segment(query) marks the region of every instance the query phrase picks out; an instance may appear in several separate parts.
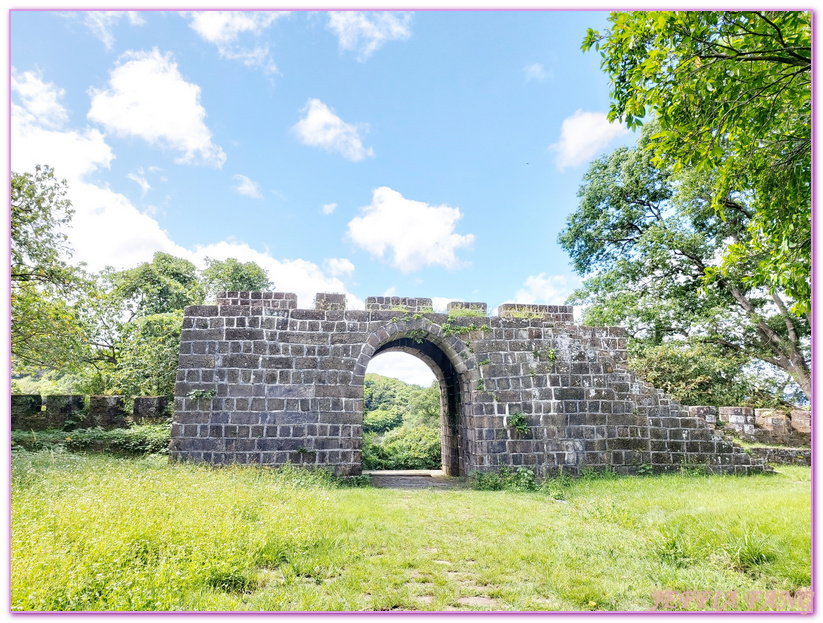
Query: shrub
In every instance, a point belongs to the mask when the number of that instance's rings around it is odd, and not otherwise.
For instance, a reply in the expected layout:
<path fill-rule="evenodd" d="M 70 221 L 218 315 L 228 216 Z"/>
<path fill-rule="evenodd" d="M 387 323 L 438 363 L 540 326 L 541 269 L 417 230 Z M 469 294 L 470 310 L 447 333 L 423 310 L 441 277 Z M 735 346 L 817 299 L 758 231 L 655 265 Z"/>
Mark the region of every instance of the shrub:
<path fill-rule="evenodd" d="M 397 470 L 408 469 L 438 469 L 441 465 L 441 455 L 440 432 L 439 428 L 419 426 L 417 427 L 403 427 L 392 430 L 380 440 L 373 434 L 364 434 L 362 457 L 364 469 L 370 470 L 393 469 Z"/>
<path fill-rule="evenodd" d="M 537 489 L 538 485 L 534 473 L 531 469 L 524 467 L 513 469 L 503 465 L 498 472 L 492 472 L 488 473 L 476 472 L 473 480 L 474 488 L 481 490 L 502 490 L 533 491 Z"/>
<path fill-rule="evenodd" d="M 377 409 L 370 411 L 364 411 L 363 428 L 363 433 L 382 433 L 399 426 L 402 422 L 402 413 L 391 410 Z"/>
<path fill-rule="evenodd" d="M 566 492 L 574 480 L 562 472 L 558 476 L 550 477 L 540 480 L 535 475 L 532 469 L 525 467 L 512 468 L 507 466 L 502 466 L 498 472 L 491 472 L 487 473 L 475 472 L 472 479 L 473 487 L 479 490 L 537 491 L 543 493 L 556 500 L 565 500 Z"/>
<path fill-rule="evenodd" d="M 17 446 L 30 451 L 61 447 L 71 451 L 99 450 L 130 455 L 166 454 L 170 439 L 170 426 L 167 424 L 135 425 L 131 428 L 115 429 L 106 431 L 100 428 L 79 429 L 68 432 L 59 430 L 50 430 L 38 432 L 22 431 L 12 431 L 11 436 L 12 447 Z"/>

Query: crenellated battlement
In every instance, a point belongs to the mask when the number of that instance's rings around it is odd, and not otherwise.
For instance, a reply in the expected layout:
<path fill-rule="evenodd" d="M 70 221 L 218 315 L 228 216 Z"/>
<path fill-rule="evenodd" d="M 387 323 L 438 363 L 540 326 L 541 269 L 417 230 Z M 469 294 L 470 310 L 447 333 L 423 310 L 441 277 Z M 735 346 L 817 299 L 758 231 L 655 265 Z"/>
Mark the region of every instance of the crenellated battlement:
<path fill-rule="evenodd" d="M 217 306 L 243 306 L 272 309 L 309 309 L 299 307 L 296 293 L 278 292 L 218 292 L 216 298 Z M 573 306 L 512 303 L 503 303 L 498 308 L 498 316 L 502 318 L 538 318 L 560 322 L 573 323 Z M 366 298 L 365 311 L 388 311 L 420 313 L 433 313 L 432 298 L 424 298 L 389 296 L 372 296 Z M 346 295 L 339 293 L 316 293 L 313 310 L 334 311 L 347 311 Z M 488 305 L 484 302 L 473 302 L 453 301 L 447 304 L 447 315 L 464 311 L 477 312 L 488 317 Z"/>

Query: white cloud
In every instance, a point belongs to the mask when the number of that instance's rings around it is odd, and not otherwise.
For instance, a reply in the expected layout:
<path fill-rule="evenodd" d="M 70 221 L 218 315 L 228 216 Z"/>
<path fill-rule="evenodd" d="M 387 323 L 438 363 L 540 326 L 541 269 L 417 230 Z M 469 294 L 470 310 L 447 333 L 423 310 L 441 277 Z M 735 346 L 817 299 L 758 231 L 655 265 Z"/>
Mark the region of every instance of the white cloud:
<path fill-rule="evenodd" d="M 142 170 L 139 170 L 138 173 L 128 173 L 127 178 L 137 183 L 141 188 L 143 197 L 151 188 L 146 178 L 143 174 Z"/>
<path fill-rule="evenodd" d="M 75 212 L 67 233 L 73 251 L 72 262 L 85 262 L 90 270 L 97 271 L 108 265 L 124 268 L 149 260 L 156 250 L 180 255 L 184 250 L 173 243 L 153 218 L 142 213 L 121 194 L 84 182 L 85 176 L 99 168 L 108 168 L 113 155 L 111 150 L 98 130 L 68 131 L 60 132 L 43 128 L 22 118 L 13 109 L 11 127 L 12 167 L 15 172 L 33 171 L 36 164 L 47 164 L 53 167 L 57 178 L 67 180 L 69 193 Z"/>
<path fill-rule="evenodd" d="M 446 205 L 432 206 L 422 202 L 406 199 L 398 192 L 385 186 L 373 191 L 372 203 L 362 208 L 361 215 L 349 222 L 347 234 L 354 243 L 376 257 L 383 258 L 387 251 L 391 251 L 390 263 L 407 274 L 424 266 L 441 265 L 451 269 L 460 267 L 461 263 L 455 254 L 457 249 L 470 246 L 474 239 L 473 234 L 462 235 L 454 233 L 455 224 L 462 216 L 460 210 Z"/>
<path fill-rule="evenodd" d="M 432 307 L 435 312 L 445 313 L 447 308 L 448 303 L 459 299 L 444 297 L 432 297 Z"/>
<path fill-rule="evenodd" d="M 396 286 L 391 286 L 384 292 L 382 296 L 386 297 L 389 296 L 395 296 L 396 290 Z"/>
<path fill-rule="evenodd" d="M 94 36 L 98 38 L 103 43 L 107 50 L 111 50 L 114 43 L 114 37 L 112 31 L 113 26 L 125 16 L 131 25 L 141 25 L 145 24 L 145 20 L 135 11 L 89 11 L 84 14 L 83 24 L 89 28 Z"/>
<path fill-rule="evenodd" d="M 67 232 L 73 252 L 72 262 L 85 262 L 89 270 L 98 271 L 110 264 L 116 268 L 129 268 L 150 260 L 155 252 L 160 251 L 188 259 L 203 267 L 205 258 L 224 259 L 232 257 L 245 261 L 254 261 L 265 269 L 278 290 L 297 293 L 299 306 L 312 308 L 316 292 L 346 292 L 349 309 L 364 309 L 364 302 L 346 291 L 344 284 L 333 273 L 345 274 L 354 268 L 348 260 L 337 258 L 331 260 L 326 271 L 311 262 L 301 259 L 277 260 L 267 253 L 257 252 L 244 243 L 224 241 L 197 247 L 193 251 L 175 244 L 150 215 L 142 213 L 123 195 L 84 181 L 88 175 L 101 168 L 108 168 L 114 156 L 101 133 L 94 129 L 57 131 L 40 123 L 40 116 L 48 126 L 54 116 L 55 105 L 59 106 L 61 90 L 53 84 L 40 81 L 43 86 L 32 90 L 21 77 L 13 84 L 14 95 L 23 102 L 12 106 L 11 133 L 11 165 L 14 172 L 33 172 L 36 164 L 47 164 L 53 167 L 58 179 L 67 179 L 69 193 L 75 212 Z M 128 179 L 143 179 L 143 170 L 139 169 Z M 39 97 L 27 97 L 26 92 L 40 92 Z M 156 167 L 150 167 L 149 172 L 160 172 Z M 43 101 L 53 103 L 44 107 Z"/>
<path fill-rule="evenodd" d="M 241 34 L 249 32 L 255 35 L 259 35 L 279 18 L 289 14 L 288 12 L 270 11 L 261 12 L 225 11 L 205 11 L 191 13 L 192 18 L 190 25 L 202 38 L 211 43 L 218 45 L 225 45 L 235 42 Z"/>
<path fill-rule="evenodd" d="M 607 146 L 615 139 L 628 134 L 629 130 L 620 124 L 609 122 L 606 113 L 586 112 L 579 108 L 572 116 L 568 117 L 562 122 L 560 138 L 557 142 L 549 146 L 549 150 L 557 152 L 556 163 L 558 170 L 562 170 L 582 164 L 592 159 L 597 152 Z"/>
<path fill-rule="evenodd" d="M 22 105 L 12 103 L 11 118 L 11 135 L 12 167 L 16 172 L 33 171 L 36 164 L 52 166 L 58 179 L 78 180 L 100 167 L 108 168 L 114 156 L 99 130 L 89 128 L 79 131 L 72 130 L 62 131 L 55 129 L 55 118 L 65 119 L 65 111 L 58 102 L 62 91 L 52 84 L 40 81 L 43 91 L 36 98 L 21 97 Z M 20 94 L 17 88 L 20 84 L 13 81 L 12 92 Z M 24 82 L 27 89 L 32 85 Z"/>
<path fill-rule="evenodd" d="M 374 153 L 372 148 L 365 149 L 357 127 L 342 121 L 331 109 L 318 99 L 310 99 L 301 111 L 306 113 L 305 117 L 298 122 L 292 129 L 300 142 L 306 145 L 320 148 L 330 152 L 337 152 L 352 161 L 358 161 L 367 156 L 373 157 Z"/>
<path fill-rule="evenodd" d="M 221 50 L 221 56 L 227 59 L 241 61 L 246 67 L 258 67 L 270 73 L 277 73 L 277 68 L 271 57 L 268 45 L 263 46 L 256 46 L 253 48 Z"/>
<path fill-rule="evenodd" d="M 180 255 L 185 250 L 173 243 L 155 220 L 139 211 L 122 195 L 86 182 L 86 176 L 101 168 L 109 168 L 114 155 L 99 131 L 92 128 L 56 130 L 53 126 L 55 103 L 58 107 L 62 91 L 51 83 L 44 83 L 38 97 L 26 97 L 25 93 L 32 92 L 31 84 L 20 78 L 12 88 L 22 101 L 22 105 L 13 104 L 11 119 L 11 166 L 16 173 L 33 172 L 37 164 L 48 165 L 54 168 L 57 179 L 67 179 L 69 194 L 75 212 L 70 225 L 66 231 L 69 243 L 74 251 L 72 262 L 85 262 L 90 270 L 97 271 L 110 264 L 123 268 L 148 260 L 156 250 Z M 53 103 L 43 106 L 44 101 Z"/>
<path fill-rule="evenodd" d="M 321 208 L 322 213 L 328 215 L 333 213 L 337 207 L 337 203 L 332 203 L 328 204 L 324 204 Z"/>
<path fill-rule="evenodd" d="M 90 270 L 97 271 L 109 264 L 117 268 L 128 268 L 151 259 L 155 252 L 160 251 L 185 258 L 188 251 L 173 242 L 152 216 L 142 213 L 123 195 L 89 183 L 75 182 L 68 185 L 75 212 L 69 232 L 69 240 L 74 250 L 73 260 L 86 262 Z"/>
<path fill-rule="evenodd" d="M 385 352 L 373 358 L 369 363 L 366 373 L 372 373 L 399 379 L 407 383 L 428 387 L 436 378 L 431 369 L 421 360 L 410 354 L 399 352 Z"/>
<path fill-rule="evenodd" d="M 234 188 L 239 194 L 253 198 L 262 199 L 263 195 L 259 185 L 246 176 L 239 174 L 233 176 L 232 178 L 238 182 Z"/>
<path fill-rule="evenodd" d="M 550 74 L 540 63 L 534 63 L 524 67 L 523 71 L 524 71 L 527 82 L 533 79 L 542 81 L 550 76 Z"/>
<path fill-rule="evenodd" d="M 212 134 L 205 124 L 206 111 L 200 103 L 200 86 L 185 81 L 170 53 L 162 55 L 156 48 L 149 52 L 129 52 L 123 55 L 110 75 L 109 86 L 104 89 L 90 89 L 92 100 L 88 118 L 105 126 L 107 130 L 119 135 L 140 137 L 152 145 L 157 144 L 182 153 L 177 163 L 203 163 L 221 168 L 227 157 L 220 147 L 212 143 Z"/>
<path fill-rule="evenodd" d="M 276 290 L 296 293 L 298 298 L 298 307 L 312 309 L 314 305 L 315 295 L 319 292 L 332 292 L 347 293 L 344 284 L 336 276 L 326 273 L 315 263 L 301 259 L 290 260 L 286 259 L 280 260 L 273 258 L 270 254 L 256 251 L 244 243 L 222 241 L 217 243 L 197 247 L 193 252 L 186 252 L 185 257 L 199 265 L 204 265 L 206 257 L 219 260 L 235 258 L 242 262 L 254 262 L 266 270 L 269 278 L 275 285 Z M 347 292 L 348 308 L 364 308 L 365 303 Z"/>
<path fill-rule="evenodd" d="M 351 274 L 355 268 L 354 264 L 349 260 L 345 258 L 329 258 L 324 261 L 324 267 L 329 274 L 334 277 L 337 277 Z"/>
<path fill-rule="evenodd" d="M 407 40 L 411 35 L 411 24 L 412 14 L 408 12 L 373 12 L 341 11 L 339 12 L 330 12 L 328 27 L 337 35 L 340 48 L 344 50 L 358 51 L 358 60 L 363 61 L 387 41 L 396 40 Z"/>
<path fill-rule="evenodd" d="M 288 12 L 272 11 L 243 12 L 239 11 L 204 11 L 191 13 L 190 27 L 194 30 L 205 40 L 217 46 L 221 57 L 231 60 L 238 60 L 250 67 L 259 67 L 269 72 L 276 72 L 276 66 L 272 59 L 268 45 L 240 46 L 237 40 L 244 34 L 258 36 L 279 18 L 289 14 Z"/>
<path fill-rule="evenodd" d="M 538 275 L 529 276 L 526 280 L 523 287 L 516 292 L 514 299 L 514 303 L 562 305 L 574 289 L 580 285 L 580 280 L 576 277 L 568 277 L 564 275 L 548 275 L 544 272 Z"/>
<path fill-rule="evenodd" d="M 41 126 L 54 128 L 62 126 L 69 118 L 66 110 L 60 101 L 65 94 L 64 90 L 57 87 L 52 83 L 45 83 L 40 71 L 28 71 L 20 74 L 12 67 L 11 80 L 11 90 L 21 99 L 22 106 L 18 111 L 18 115 L 24 113 L 31 115 L 31 119 L 37 121 Z"/>

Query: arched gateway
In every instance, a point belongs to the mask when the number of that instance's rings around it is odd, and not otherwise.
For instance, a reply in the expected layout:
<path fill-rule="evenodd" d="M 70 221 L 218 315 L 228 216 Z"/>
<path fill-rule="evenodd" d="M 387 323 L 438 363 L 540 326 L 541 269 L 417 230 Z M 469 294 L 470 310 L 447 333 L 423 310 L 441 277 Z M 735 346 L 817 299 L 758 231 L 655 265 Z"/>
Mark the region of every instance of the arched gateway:
<path fill-rule="evenodd" d="M 301 464 L 329 467 L 339 474 L 358 474 L 361 470 L 363 383 L 370 358 L 387 351 L 403 351 L 423 359 L 435 373 L 441 388 L 441 431 L 443 467 L 449 475 L 467 475 L 475 471 L 493 471 L 504 465 L 530 467 L 540 475 L 609 466 L 622 473 L 633 473 L 644 464 L 660 472 L 679 468 L 683 464 L 700 464 L 718 472 L 749 473 L 764 468 L 684 408 L 625 369 L 625 335 L 621 329 L 584 327 L 573 324 L 571 306 L 500 305 L 499 316 L 487 317 L 485 303 L 450 303 L 446 314 L 432 313 L 430 298 L 368 297 L 365 310 L 346 310 L 344 294 L 317 294 L 314 309 L 298 309 L 295 294 L 278 292 L 231 292 L 218 294 L 217 304 L 186 307 L 181 345 L 170 451 L 172 458 L 217 463 Z"/>

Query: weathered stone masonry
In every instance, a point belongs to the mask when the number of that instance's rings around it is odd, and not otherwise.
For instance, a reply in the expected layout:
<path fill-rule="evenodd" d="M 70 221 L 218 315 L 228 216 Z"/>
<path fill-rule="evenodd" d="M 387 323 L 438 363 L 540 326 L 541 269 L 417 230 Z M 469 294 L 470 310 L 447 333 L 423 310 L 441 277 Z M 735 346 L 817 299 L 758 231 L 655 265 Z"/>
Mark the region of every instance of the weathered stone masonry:
<path fill-rule="evenodd" d="M 329 467 L 341 475 L 361 472 L 363 381 L 370 359 L 385 351 L 409 352 L 429 363 L 441 387 L 441 426 L 444 469 L 453 476 L 499 469 L 500 465 L 532 467 L 539 475 L 609 466 L 621 473 L 634 473 L 644 463 L 659 471 L 679 469 L 682 464 L 703 464 L 715 471 L 743 474 L 765 469 L 706 423 L 623 367 L 626 355 L 623 329 L 574 325 L 571 306 L 501 305 L 497 317 L 487 317 L 485 303 L 450 303 L 447 314 L 431 313 L 431 299 L 369 297 L 364 311 L 346 309 L 344 294 L 317 294 L 314 309 L 298 309 L 296 294 L 277 292 L 234 292 L 218 294 L 217 304 L 186 307 L 181 346 L 170 451 L 173 458 L 218 463 L 303 464 Z M 519 433 L 508 421 L 516 413 L 524 414 L 529 433 Z"/>

